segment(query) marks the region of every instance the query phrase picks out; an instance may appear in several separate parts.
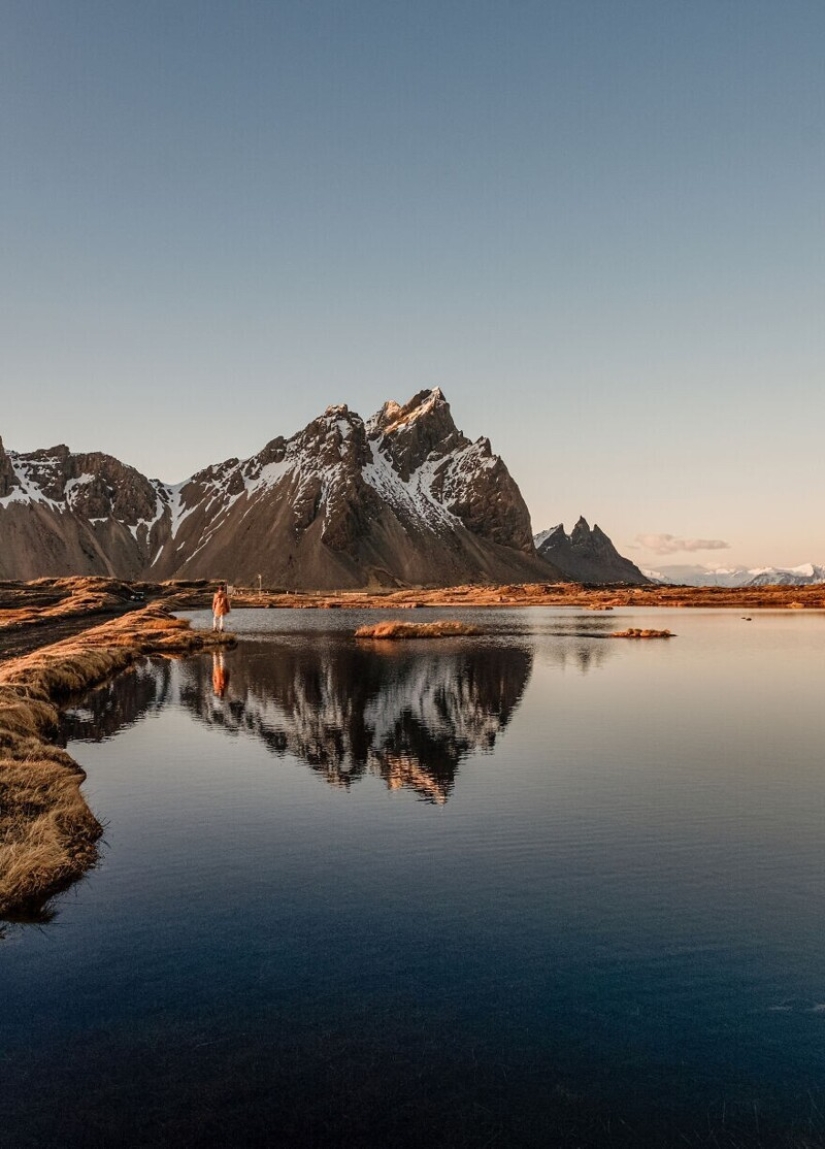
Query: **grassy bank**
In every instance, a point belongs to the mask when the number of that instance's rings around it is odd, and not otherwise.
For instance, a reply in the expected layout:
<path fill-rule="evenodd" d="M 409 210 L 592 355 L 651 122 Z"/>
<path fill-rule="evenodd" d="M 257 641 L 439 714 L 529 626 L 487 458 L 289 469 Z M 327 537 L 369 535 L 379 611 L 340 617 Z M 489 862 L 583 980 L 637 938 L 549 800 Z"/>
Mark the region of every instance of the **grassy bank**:
<path fill-rule="evenodd" d="M 786 609 L 825 609 L 825 584 L 731 588 L 646 585 L 585 586 L 573 583 L 539 583 L 531 584 L 475 584 L 431 588 L 415 587 L 379 590 L 298 590 L 234 587 L 231 599 L 233 608 L 328 609 L 414 609 L 418 608 L 566 606 L 602 611 L 622 607 Z M 208 609 L 218 583 L 214 580 L 172 580 L 161 583 L 128 582 L 102 577 L 40 579 L 29 583 L 0 582 L 0 647 L 3 635 L 34 626 L 49 626 L 72 619 L 132 610 L 136 605 L 135 598 L 161 602 L 171 610 Z"/>
<path fill-rule="evenodd" d="M 142 597 L 142 593 L 126 582 L 103 577 L 90 576 L 36 581 L 24 584 L 3 583 L 0 587 L 0 631 L 36 626 L 47 626 L 55 621 L 95 615 L 114 614 L 130 609 Z"/>
<path fill-rule="evenodd" d="M 621 607 L 662 608 L 825 609 L 825 585 L 728 588 L 719 587 L 635 586 L 584 586 L 572 583 L 473 585 L 438 588 L 412 588 L 387 591 L 290 592 L 236 588 L 231 600 L 233 607 L 304 609 L 389 609 L 514 607 L 575 607 L 593 610 L 608 610 Z M 176 607 L 204 607 L 209 604 L 203 591 L 179 592 L 175 602 Z"/>
<path fill-rule="evenodd" d="M 162 606 L 150 606 L 96 626 L 76 636 L 0 665 L 0 916 L 38 917 L 49 897 L 77 878 L 97 860 L 97 844 L 102 833 L 101 824 L 87 806 L 79 788 L 86 775 L 75 761 L 53 742 L 59 730 L 59 704 L 69 696 L 99 684 L 146 655 L 182 656 L 210 646 L 232 643 L 232 636 L 193 631 L 186 621 L 175 619 Z"/>

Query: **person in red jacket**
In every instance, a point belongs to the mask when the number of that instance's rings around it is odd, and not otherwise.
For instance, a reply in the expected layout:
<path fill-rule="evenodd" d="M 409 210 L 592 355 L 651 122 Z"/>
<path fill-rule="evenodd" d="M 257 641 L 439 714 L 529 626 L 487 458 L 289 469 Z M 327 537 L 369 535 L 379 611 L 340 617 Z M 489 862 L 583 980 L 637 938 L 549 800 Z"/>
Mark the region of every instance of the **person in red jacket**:
<path fill-rule="evenodd" d="M 222 583 L 219 586 L 213 597 L 212 605 L 213 619 L 213 631 L 223 631 L 224 618 L 230 611 L 230 607 L 226 584 Z"/>

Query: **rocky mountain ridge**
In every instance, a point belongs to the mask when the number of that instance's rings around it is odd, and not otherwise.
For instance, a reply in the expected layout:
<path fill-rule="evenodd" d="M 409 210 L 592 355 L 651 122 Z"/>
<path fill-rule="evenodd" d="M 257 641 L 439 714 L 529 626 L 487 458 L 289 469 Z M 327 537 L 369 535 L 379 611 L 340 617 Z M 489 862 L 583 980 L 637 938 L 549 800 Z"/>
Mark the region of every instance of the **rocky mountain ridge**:
<path fill-rule="evenodd" d="M 584 583 L 614 583 L 638 585 L 650 581 L 636 565 L 619 554 L 609 537 L 595 523 L 592 529 L 582 515 L 569 535 L 565 533 L 563 523 L 537 534 L 534 539 L 538 555 L 556 566 L 568 580 Z"/>
<path fill-rule="evenodd" d="M 403 585 L 444 585 L 465 581 L 530 581 L 558 579 L 560 573 L 539 558 L 533 545 L 529 513 L 515 481 L 486 438 L 471 442 L 456 426 L 441 390 L 422 391 L 403 406 L 391 401 L 367 421 L 344 406 L 333 406 L 291 438 L 276 437 L 249 460 L 232 459 L 206 468 L 176 486 L 153 479 L 103 453 L 74 454 L 64 445 L 24 454 L 0 450 L 0 577 L 25 579 L 61 574 L 103 574 L 126 578 L 223 577 L 230 581 L 316 589 Z"/>

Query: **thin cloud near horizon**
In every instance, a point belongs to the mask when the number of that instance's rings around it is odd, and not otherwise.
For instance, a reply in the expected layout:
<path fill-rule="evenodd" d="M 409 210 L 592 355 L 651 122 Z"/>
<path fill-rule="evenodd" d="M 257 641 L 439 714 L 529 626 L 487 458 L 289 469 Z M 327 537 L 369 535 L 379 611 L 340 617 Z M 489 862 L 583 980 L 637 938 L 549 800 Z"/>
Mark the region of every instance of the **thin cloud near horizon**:
<path fill-rule="evenodd" d="M 715 550 L 730 549 L 731 544 L 721 539 L 684 538 L 667 533 L 657 534 L 637 534 L 634 541 L 635 545 L 634 549 L 640 547 L 661 555 L 674 554 L 680 552 L 693 552 L 705 550 Z"/>

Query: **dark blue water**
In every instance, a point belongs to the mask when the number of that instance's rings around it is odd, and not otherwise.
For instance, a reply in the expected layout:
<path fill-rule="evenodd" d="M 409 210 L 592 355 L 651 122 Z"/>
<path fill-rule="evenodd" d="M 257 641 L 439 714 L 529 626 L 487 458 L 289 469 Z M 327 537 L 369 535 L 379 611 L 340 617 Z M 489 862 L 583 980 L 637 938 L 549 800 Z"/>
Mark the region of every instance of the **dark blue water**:
<path fill-rule="evenodd" d="M 0 1142 L 12 1145 L 775 1145 L 825 1145 L 825 615 L 765 612 L 745 623 L 738 612 L 588 613 L 534 610 L 476 613 L 488 633 L 480 638 L 386 645 L 356 643 L 351 632 L 364 618 L 344 612 L 239 612 L 232 616 L 241 644 L 221 659 L 148 663 L 73 706 L 67 722 L 70 750 L 89 772 L 84 792 L 107 827 L 102 865 L 54 904 L 55 917 L 44 925 L 8 925 L 0 947 Z M 626 625 L 671 627 L 677 639 L 634 643 L 607 637 Z"/>

